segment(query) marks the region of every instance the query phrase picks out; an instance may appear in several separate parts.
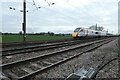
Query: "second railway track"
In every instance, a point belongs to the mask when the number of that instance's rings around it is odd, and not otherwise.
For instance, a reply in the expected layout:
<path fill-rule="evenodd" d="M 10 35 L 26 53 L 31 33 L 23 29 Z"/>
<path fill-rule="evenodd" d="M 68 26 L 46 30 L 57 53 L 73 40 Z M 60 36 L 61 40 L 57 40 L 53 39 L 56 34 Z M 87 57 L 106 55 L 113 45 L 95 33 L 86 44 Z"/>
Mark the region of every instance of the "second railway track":
<path fill-rule="evenodd" d="M 34 75 L 36 75 L 36 74 L 48 69 L 57 65 L 64 62 L 74 58 L 78 56 L 83 54 L 84 53 L 92 50 L 98 48 L 98 47 L 111 41 L 113 39 L 103 39 L 105 40 L 101 40 L 90 42 L 83 44 L 72 47 L 58 51 L 50 53 L 43 55 L 39 55 L 41 56 L 34 57 L 27 59 L 22 60 L 10 63 L 1 65 L 2 69 L 3 69 L 3 73 L 1 73 L 2 75 L 11 79 L 27 79 Z M 78 49 L 78 48 L 82 49 L 78 51 L 80 52 L 76 53 L 68 53 L 71 52 L 73 50 Z"/>
<path fill-rule="evenodd" d="M 7 56 L 12 55 L 25 53 L 29 52 L 42 51 L 43 50 L 56 48 L 66 46 L 74 45 L 79 43 L 83 41 L 76 40 L 76 41 L 60 42 L 58 43 L 45 44 L 33 46 L 31 46 L 20 48 L 10 49 L 2 50 L 2 56 Z"/>
<path fill-rule="evenodd" d="M 102 38 L 98 38 L 94 39 L 90 39 L 80 40 L 76 40 L 64 42 L 48 43 L 46 44 L 41 44 L 35 45 L 37 44 L 33 45 L 29 46 L 31 45 L 27 46 L 21 47 L 16 48 L 18 47 L 14 48 L 14 46 L 12 49 L 12 46 L 9 50 L 9 48 L 7 49 L 3 48 L 2 51 L 2 56 L 7 56 L 11 55 L 24 53 L 38 51 L 49 49 L 61 47 L 73 45 L 77 44 L 91 41 L 95 41 L 97 39 L 98 40 Z"/>

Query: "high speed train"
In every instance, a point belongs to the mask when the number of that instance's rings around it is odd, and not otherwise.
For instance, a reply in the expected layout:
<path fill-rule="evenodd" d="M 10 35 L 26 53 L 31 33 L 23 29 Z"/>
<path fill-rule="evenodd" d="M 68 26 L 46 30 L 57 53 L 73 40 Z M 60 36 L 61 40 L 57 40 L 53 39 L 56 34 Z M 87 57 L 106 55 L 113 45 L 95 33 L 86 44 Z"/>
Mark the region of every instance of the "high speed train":
<path fill-rule="evenodd" d="M 78 39 L 84 37 L 96 37 L 107 36 L 107 32 L 105 31 L 99 31 L 93 30 L 86 28 L 79 27 L 75 29 L 72 35 L 72 36 L 74 39 Z"/>

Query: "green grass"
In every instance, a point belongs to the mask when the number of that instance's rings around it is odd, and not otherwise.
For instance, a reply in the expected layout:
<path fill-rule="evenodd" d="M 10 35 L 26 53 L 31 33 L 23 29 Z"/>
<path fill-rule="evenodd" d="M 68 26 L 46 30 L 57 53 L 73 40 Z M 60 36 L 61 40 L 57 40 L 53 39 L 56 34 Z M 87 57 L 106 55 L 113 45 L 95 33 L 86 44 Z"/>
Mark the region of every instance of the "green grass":
<path fill-rule="evenodd" d="M 0 44 L 2 41 L 2 35 L 0 35 Z"/>
<path fill-rule="evenodd" d="M 42 35 L 27 35 L 26 37 L 26 41 L 43 41 L 56 40 L 70 39 L 72 39 L 72 36 L 70 35 L 60 36 L 56 36 Z M 22 42 L 23 40 L 23 36 L 21 35 L 2 35 L 2 41 L 3 43 L 12 42 Z M 1 36 L 0 38 L 1 40 Z"/>

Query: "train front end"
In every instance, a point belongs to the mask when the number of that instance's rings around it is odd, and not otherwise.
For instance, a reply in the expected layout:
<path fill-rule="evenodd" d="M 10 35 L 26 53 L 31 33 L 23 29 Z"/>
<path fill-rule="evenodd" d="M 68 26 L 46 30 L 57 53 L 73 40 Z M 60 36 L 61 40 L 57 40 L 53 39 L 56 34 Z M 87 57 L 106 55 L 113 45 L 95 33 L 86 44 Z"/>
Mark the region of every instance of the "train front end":
<path fill-rule="evenodd" d="M 78 35 L 80 28 L 76 28 L 73 33 L 72 36 L 74 39 L 78 39 L 79 36 Z"/>

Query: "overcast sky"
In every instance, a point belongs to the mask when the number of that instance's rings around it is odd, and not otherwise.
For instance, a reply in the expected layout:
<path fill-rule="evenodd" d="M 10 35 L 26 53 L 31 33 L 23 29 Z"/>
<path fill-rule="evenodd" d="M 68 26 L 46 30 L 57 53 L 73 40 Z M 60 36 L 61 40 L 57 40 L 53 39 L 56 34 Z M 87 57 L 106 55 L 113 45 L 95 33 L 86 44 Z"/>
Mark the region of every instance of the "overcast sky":
<path fill-rule="evenodd" d="M 120 0 L 34 0 L 34 1 L 36 5 L 33 5 L 33 0 L 27 0 L 27 11 L 28 9 L 27 16 L 27 32 L 31 32 L 29 33 L 35 32 L 33 33 L 40 32 L 48 32 L 48 31 L 56 33 L 72 33 L 76 27 L 85 27 L 87 28 L 91 26 L 92 25 L 98 24 L 98 26 L 102 26 L 111 33 L 118 33 L 118 1 Z M 1 32 L 12 32 L 17 33 L 20 31 L 22 31 L 22 24 L 23 20 L 22 16 L 22 12 L 19 11 L 23 9 L 22 5 L 23 6 L 22 0 L 21 1 L 20 3 L 20 0 L 3 0 L 5 1 L 0 1 L 1 5 L 0 8 L 0 18 Z M 8 8 L 11 7 L 15 8 L 15 10 L 12 10 Z M 56 3 L 53 5 L 48 5 L 52 3 Z M 37 7 L 42 7 L 39 9 L 35 8 Z"/>

